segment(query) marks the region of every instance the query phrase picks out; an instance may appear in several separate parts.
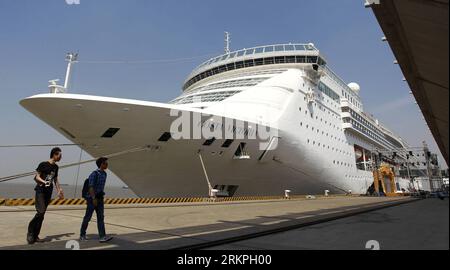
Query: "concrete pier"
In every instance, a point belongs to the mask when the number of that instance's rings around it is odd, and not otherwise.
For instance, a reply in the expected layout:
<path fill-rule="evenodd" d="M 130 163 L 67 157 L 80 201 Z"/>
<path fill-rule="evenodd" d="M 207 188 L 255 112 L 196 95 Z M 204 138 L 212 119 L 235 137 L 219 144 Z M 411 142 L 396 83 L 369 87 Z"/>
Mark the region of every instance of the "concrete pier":
<path fill-rule="evenodd" d="M 416 200 L 407 197 L 391 198 L 351 197 L 336 197 L 332 198 L 318 198 L 314 200 L 285 200 L 209 203 L 165 204 L 145 206 L 108 206 L 105 211 L 107 233 L 115 237 L 110 243 L 100 244 L 97 240 L 97 235 L 95 219 L 91 222 L 88 232 L 89 241 L 80 243 L 80 249 L 94 250 L 99 249 L 153 250 L 202 247 L 205 243 L 218 242 L 223 240 L 285 228 L 318 223 L 394 205 L 412 202 Z M 26 238 L 27 225 L 34 215 L 34 207 L 0 207 L 0 249 L 39 250 L 43 249 L 54 250 L 66 249 L 67 240 L 78 240 L 80 227 L 84 212 L 84 206 L 51 206 L 47 212 L 40 237 L 48 242 L 40 244 L 26 245 Z"/>

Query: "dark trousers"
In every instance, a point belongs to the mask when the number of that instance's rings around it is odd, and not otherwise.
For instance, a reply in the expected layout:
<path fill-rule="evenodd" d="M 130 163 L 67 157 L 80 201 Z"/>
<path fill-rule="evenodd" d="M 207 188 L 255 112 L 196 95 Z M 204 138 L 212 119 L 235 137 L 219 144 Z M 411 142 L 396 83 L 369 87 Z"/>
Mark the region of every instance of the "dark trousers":
<path fill-rule="evenodd" d="M 28 234 L 34 236 L 32 237 L 36 238 L 39 236 L 44 218 L 47 208 L 51 201 L 52 193 L 53 192 L 44 191 L 40 190 L 36 190 L 35 201 L 35 207 L 37 212 L 36 214 L 29 224 L 28 229 Z"/>
<path fill-rule="evenodd" d="M 85 236 L 90 221 L 95 210 L 97 217 L 97 224 L 99 236 L 101 238 L 106 236 L 104 220 L 104 203 L 103 199 L 97 199 L 98 203 L 97 207 L 94 206 L 92 198 L 88 198 L 90 199 L 87 199 L 87 207 L 86 211 L 81 228 L 80 233 L 81 236 Z"/>

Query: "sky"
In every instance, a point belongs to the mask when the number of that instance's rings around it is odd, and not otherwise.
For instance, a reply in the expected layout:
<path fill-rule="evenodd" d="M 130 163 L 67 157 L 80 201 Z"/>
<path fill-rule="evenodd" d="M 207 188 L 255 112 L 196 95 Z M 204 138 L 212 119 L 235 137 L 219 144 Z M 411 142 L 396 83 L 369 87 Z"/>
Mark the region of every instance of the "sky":
<path fill-rule="evenodd" d="M 361 94 L 366 111 L 372 114 L 413 146 L 420 146 L 426 140 L 433 152 L 440 152 L 408 87 L 387 43 L 381 41 L 383 34 L 371 10 L 364 8 L 364 0 L 285 0 L 271 1 L 263 0 L 229 1 L 195 0 L 81 0 L 79 5 L 68 5 L 65 0 L 1 0 L 0 8 L 0 145 L 25 144 L 69 143 L 64 137 L 32 115 L 18 104 L 21 99 L 40 93 L 48 93 L 48 80 L 60 78 L 63 82 L 66 69 L 65 53 L 78 51 L 80 63 L 75 65 L 70 92 L 74 93 L 162 102 L 167 102 L 181 94 L 181 85 L 193 68 L 214 55 L 222 55 L 224 48 L 224 30 L 232 33 L 231 47 L 236 50 L 255 46 L 280 43 L 314 43 L 321 51 L 331 68 L 346 82 L 356 82 L 362 86 Z M 0 177 L 33 171 L 39 162 L 48 159 L 50 148 L 0 148 Z M 63 147 L 63 164 L 79 161 L 80 150 L 76 147 Z M 61 183 L 76 184 L 77 167 L 61 172 Z M 148 61 L 144 64 L 101 64 L 89 63 L 97 61 Z M 90 164 L 80 168 L 79 184 L 95 166 Z M 110 185 L 124 185 L 116 177 L 110 176 Z M 153 60 L 187 59 L 191 60 L 161 62 Z M 84 154 L 82 160 L 91 158 Z M 19 182 L 31 182 L 30 178 Z"/>

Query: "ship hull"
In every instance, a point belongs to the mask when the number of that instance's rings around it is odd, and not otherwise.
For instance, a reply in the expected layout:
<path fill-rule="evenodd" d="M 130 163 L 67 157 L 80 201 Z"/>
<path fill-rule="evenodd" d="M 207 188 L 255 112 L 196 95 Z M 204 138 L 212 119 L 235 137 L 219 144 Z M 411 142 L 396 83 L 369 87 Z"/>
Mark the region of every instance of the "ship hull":
<path fill-rule="evenodd" d="M 166 104 L 104 98 L 100 97 L 60 94 L 34 96 L 21 101 L 21 105 L 74 143 L 79 144 L 82 149 L 94 157 L 106 156 L 114 153 L 125 152 L 123 155 L 116 156 L 110 160 L 110 170 L 130 187 L 139 197 L 187 197 L 208 196 L 209 186 L 207 179 L 213 188 L 227 187 L 235 187 L 232 196 L 245 196 L 284 195 L 285 190 L 291 190 L 292 194 L 323 194 L 325 190 L 335 193 L 344 193 L 343 189 L 336 188 L 321 180 L 322 173 L 315 171 L 301 155 L 297 155 L 292 146 L 282 138 L 284 134 L 281 130 L 277 148 L 268 150 L 260 145 L 269 141 L 251 138 L 236 140 L 227 148 L 222 147 L 225 139 L 219 139 L 209 146 L 204 145 L 205 139 L 172 139 L 166 142 L 158 141 L 162 134 L 169 132 L 174 119 L 170 114 L 171 110 L 180 110 L 180 108 Z M 249 159 L 236 159 L 235 153 L 241 142 L 246 143 Z M 121 129 L 111 138 L 103 138 L 102 135 L 110 128 Z M 127 150 L 145 148 L 141 151 L 127 153 Z M 188 110 L 192 113 L 200 111 Z M 246 125 L 255 125 L 251 122 Z"/>

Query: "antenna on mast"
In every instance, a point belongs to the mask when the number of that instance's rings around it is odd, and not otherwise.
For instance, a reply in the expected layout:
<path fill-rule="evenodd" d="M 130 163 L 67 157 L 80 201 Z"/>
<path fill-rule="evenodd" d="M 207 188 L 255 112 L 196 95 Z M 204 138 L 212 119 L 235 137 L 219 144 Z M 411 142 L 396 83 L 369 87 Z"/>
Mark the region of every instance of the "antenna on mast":
<path fill-rule="evenodd" d="M 66 61 L 68 61 L 68 65 L 66 74 L 64 87 L 66 90 L 67 92 L 69 85 L 70 77 L 71 75 L 72 65 L 77 62 L 78 57 L 78 53 L 67 53 L 66 56 Z"/>
<path fill-rule="evenodd" d="M 230 36 L 231 36 L 229 32 L 225 32 L 225 53 L 228 54 L 230 53 L 230 47 L 231 41 Z"/>
<path fill-rule="evenodd" d="M 67 93 L 67 92 L 69 85 L 70 77 L 71 75 L 72 65 L 77 62 L 78 57 L 78 53 L 67 53 L 66 56 L 66 60 L 68 63 L 65 80 L 64 86 L 58 85 L 59 79 L 51 80 L 50 79 L 48 88 L 49 86 L 50 93 L 58 94 L 63 93 Z"/>

